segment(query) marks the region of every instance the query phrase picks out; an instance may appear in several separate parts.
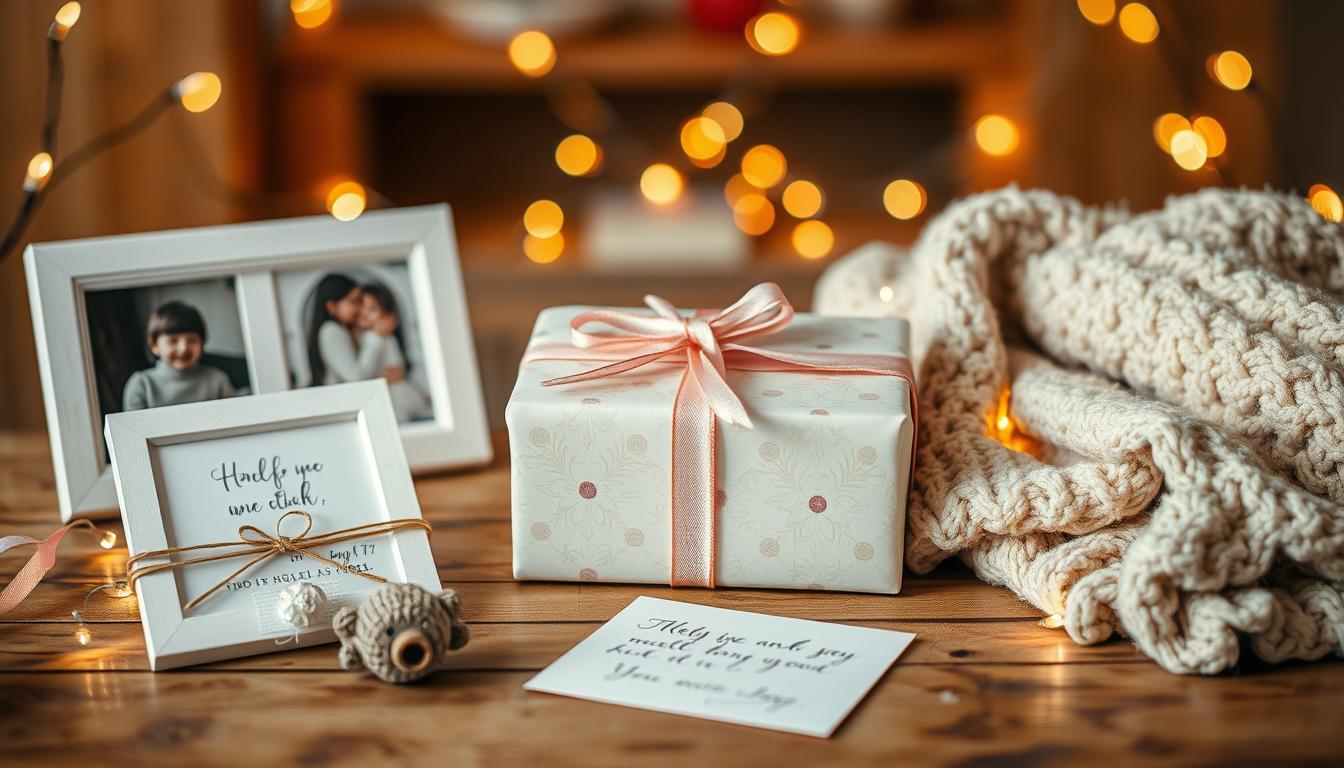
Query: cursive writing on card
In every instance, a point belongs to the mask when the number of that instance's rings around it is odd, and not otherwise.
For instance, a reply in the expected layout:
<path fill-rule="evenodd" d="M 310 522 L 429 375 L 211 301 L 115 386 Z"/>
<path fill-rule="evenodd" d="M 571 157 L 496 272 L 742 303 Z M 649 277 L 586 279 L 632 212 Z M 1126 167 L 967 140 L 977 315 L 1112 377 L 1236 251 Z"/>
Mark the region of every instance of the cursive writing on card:
<path fill-rule="evenodd" d="M 641 597 L 525 686 L 530 689 L 820 736 L 827 736 L 913 639 L 910 634 L 719 609 L 646 597 Z"/>
<path fill-rule="evenodd" d="M 235 460 L 225 460 L 210 471 L 211 479 L 221 484 L 223 491 L 231 496 L 227 507 L 230 515 L 239 516 L 260 513 L 264 511 L 281 512 L 294 508 L 310 508 L 325 505 L 325 499 L 317 495 L 311 478 L 322 472 L 324 465 L 319 462 L 303 462 L 287 465 L 279 454 L 241 463 Z"/>

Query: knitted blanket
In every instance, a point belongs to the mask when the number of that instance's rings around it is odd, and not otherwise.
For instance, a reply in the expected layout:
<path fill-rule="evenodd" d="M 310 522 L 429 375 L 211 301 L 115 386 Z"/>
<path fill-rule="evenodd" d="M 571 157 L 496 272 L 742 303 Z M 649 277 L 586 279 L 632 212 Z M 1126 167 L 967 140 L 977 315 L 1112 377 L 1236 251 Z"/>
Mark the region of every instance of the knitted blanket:
<path fill-rule="evenodd" d="M 986 581 L 1006 586 L 1042 611 L 1060 615 L 1070 638 L 1089 645 L 1121 632 L 1164 667 L 1178 673 L 1215 673 L 1236 663 L 1243 642 L 1265 660 L 1312 659 L 1344 651 L 1344 227 L 1326 221 L 1299 198 L 1267 192 L 1211 190 L 1169 200 L 1163 209 L 1140 215 L 1090 207 L 1051 193 L 1010 188 L 961 200 L 931 221 L 911 250 L 872 245 L 832 266 L 817 288 L 816 310 L 836 314 L 903 314 L 910 318 L 922 402 L 917 465 L 908 516 L 907 566 L 922 573 L 957 553 Z M 1011 389 L 1011 419 L 1028 437 L 1014 451 L 992 436 L 987 424 L 1005 386 Z"/>

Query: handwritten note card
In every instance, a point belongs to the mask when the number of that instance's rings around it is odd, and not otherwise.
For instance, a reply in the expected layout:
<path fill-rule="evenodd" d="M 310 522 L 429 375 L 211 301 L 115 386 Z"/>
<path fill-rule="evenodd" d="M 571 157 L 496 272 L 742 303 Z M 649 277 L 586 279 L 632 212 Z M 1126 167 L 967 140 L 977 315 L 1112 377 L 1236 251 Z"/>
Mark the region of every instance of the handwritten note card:
<path fill-rule="evenodd" d="M 828 738 L 914 638 L 913 634 L 728 610 L 641 596 L 620 613 L 523 686 L 529 690 Z"/>
<path fill-rule="evenodd" d="M 304 510 L 313 518 L 312 534 L 388 519 L 357 423 L 344 421 L 283 430 L 221 437 L 157 447 L 156 453 L 169 546 L 236 541 L 240 525 L 248 524 L 273 534 L 282 515 L 292 509 Z M 340 567 L 292 553 L 267 559 L 234 578 L 202 605 L 192 609 L 192 615 L 240 610 L 257 612 L 259 627 L 274 617 L 274 594 L 291 584 L 303 581 L 334 584 L 333 607 L 338 592 L 346 602 L 356 602 L 380 585 L 357 576 L 353 572 L 371 572 L 396 580 L 401 570 L 389 537 L 384 534 L 330 545 L 318 551 Z M 184 601 L 207 591 L 234 572 L 241 563 L 232 559 L 194 565 L 177 572 Z M 303 533 L 304 521 L 292 516 L 278 533 L 293 537 Z"/>

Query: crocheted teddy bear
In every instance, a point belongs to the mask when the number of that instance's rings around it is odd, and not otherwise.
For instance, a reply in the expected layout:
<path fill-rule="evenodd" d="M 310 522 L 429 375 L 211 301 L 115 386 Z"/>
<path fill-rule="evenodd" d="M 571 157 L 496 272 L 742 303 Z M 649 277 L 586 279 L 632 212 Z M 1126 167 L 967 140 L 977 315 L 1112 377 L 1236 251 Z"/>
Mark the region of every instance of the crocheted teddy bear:
<path fill-rule="evenodd" d="M 436 595 L 414 584 L 389 584 L 369 597 L 358 608 L 344 607 L 333 616 L 333 627 L 341 643 L 339 658 L 342 667 L 348 670 L 366 668 L 385 682 L 396 683 L 411 682 L 429 674 L 444 664 L 449 651 L 459 649 L 468 642 L 469 628 L 460 620 L 461 601 L 455 590 L 447 589 Z"/>

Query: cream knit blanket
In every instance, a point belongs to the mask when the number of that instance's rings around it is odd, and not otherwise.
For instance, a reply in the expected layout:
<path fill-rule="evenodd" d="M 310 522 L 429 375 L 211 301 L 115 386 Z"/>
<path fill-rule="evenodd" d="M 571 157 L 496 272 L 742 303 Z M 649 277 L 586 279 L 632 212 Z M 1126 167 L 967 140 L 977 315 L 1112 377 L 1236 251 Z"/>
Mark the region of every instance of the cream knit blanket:
<path fill-rule="evenodd" d="M 1236 663 L 1243 633 L 1257 656 L 1273 661 L 1344 654 L 1344 229 L 1323 219 L 1296 197 L 1266 192 L 1211 190 L 1169 200 L 1164 209 L 1140 215 L 1092 208 L 1052 193 L 1011 188 L 962 200 L 931 221 L 912 250 L 873 245 L 836 264 L 818 285 L 817 311 L 836 314 L 905 314 L 911 319 L 922 400 L 915 486 L 910 502 L 907 565 L 921 573 L 958 552 L 982 579 L 1008 587 L 1041 610 L 1062 615 L 1068 633 L 1077 643 L 1100 643 L 1118 630 L 1169 671 L 1213 674 Z M 1042 442 L 1035 455 L 1013 451 L 988 436 L 987 417 L 1004 385 L 1011 385 L 1011 415 L 1019 427 Z"/>

